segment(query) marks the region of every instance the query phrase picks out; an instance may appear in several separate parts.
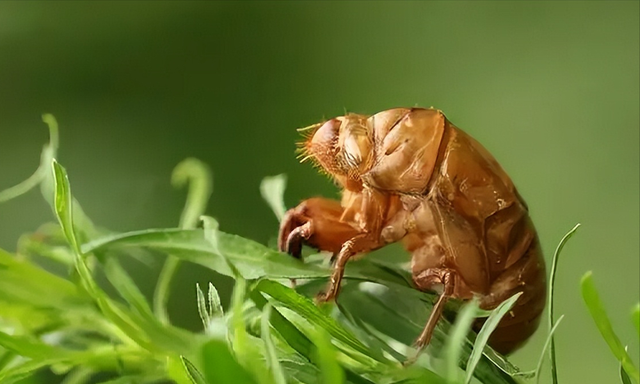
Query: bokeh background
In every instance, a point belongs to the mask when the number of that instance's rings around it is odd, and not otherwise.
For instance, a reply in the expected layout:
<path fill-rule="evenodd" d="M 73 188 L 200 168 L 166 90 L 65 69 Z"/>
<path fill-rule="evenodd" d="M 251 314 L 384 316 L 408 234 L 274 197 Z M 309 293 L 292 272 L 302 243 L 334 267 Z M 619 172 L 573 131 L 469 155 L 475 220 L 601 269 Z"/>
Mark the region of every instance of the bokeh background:
<path fill-rule="evenodd" d="M 55 114 L 61 126 L 61 161 L 69 171 L 74 193 L 90 217 L 99 225 L 117 231 L 177 226 L 185 192 L 171 188 L 171 169 L 185 157 L 198 157 L 214 170 L 214 192 L 208 210 L 226 230 L 267 244 L 277 233 L 277 221 L 260 197 L 258 186 L 263 176 L 286 173 L 289 179 L 285 200 L 290 207 L 312 195 L 338 196 L 334 185 L 307 165 L 298 165 L 294 155 L 297 128 L 349 111 L 371 113 L 398 106 L 435 106 L 486 146 L 510 174 L 529 205 L 549 261 L 559 239 L 579 221 L 583 226 L 565 249 L 557 277 L 557 314 L 567 314 L 556 338 L 561 383 L 616 383 L 618 366 L 596 330 L 579 295 L 579 278 L 591 269 L 617 332 L 638 362 L 638 339 L 629 320 L 630 308 L 640 299 L 639 178 L 639 5 L 638 1 L 482 2 L 1 2 L 0 7 L 0 190 L 21 181 L 36 168 L 47 131 L 39 116 L 46 111 Z M 36 190 L 0 207 L 0 248 L 15 250 L 17 238 L 53 217 Z M 231 282 L 192 266 L 182 267 L 170 302 L 175 322 L 189 328 L 198 328 L 193 284 L 213 280 L 224 293 Z M 542 331 L 513 359 L 525 369 L 533 368 L 544 339 Z M 138 268 L 138 280 L 150 295 L 157 269 Z"/>

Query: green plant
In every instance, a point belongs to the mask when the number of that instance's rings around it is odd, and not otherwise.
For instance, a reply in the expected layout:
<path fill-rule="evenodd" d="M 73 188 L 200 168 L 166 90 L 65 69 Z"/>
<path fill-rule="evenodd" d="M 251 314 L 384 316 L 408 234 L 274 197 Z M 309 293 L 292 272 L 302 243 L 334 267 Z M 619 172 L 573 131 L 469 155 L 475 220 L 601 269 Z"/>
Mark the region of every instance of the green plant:
<path fill-rule="evenodd" d="M 598 294 L 594 284 L 591 270 L 583 276 L 581 283 L 581 290 L 583 299 L 595 323 L 603 338 L 620 364 L 620 378 L 623 384 L 631 383 L 632 380 L 637 383 L 640 381 L 640 375 L 638 371 L 620 340 L 613 330 L 612 326 L 604 309 L 604 306 Z M 631 314 L 633 324 L 640 337 L 640 303 L 632 309 Z"/>
<path fill-rule="evenodd" d="M 0 193 L 0 201 L 10 200 L 38 185 L 58 221 L 20 239 L 16 256 L 0 250 L 0 383 L 14 383 L 46 367 L 65 377 L 65 384 L 95 382 L 97 372 L 111 375 L 103 383 L 145 383 L 174 381 L 180 384 L 249 383 L 469 383 L 473 377 L 481 383 L 514 383 L 539 375 L 541 362 L 536 371 L 522 372 L 486 345 L 488 335 L 517 299 L 516 295 L 491 312 L 480 311 L 475 300 L 459 308 L 460 303 L 451 303 L 445 312 L 460 312 L 454 325 L 441 320 L 430 347 L 408 368 L 401 364 L 414 354 L 410 344 L 419 332 L 436 297 L 413 289 L 409 274 L 397 266 L 367 258 L 350 264 L 345 276 L 347 282 L 338 305 L 318 307 L 308 298 L 330 274 L 320 255 L 311 255 L 305 264 L 248 239 L 219 231 L 216 219 L 201 216 L 213 186 L 208 169 L 198 160 L 189 159 L 177 166 L 172 180 L 178 187 L 189 182 L 190 190 L 179 228 L 144 230 L 126 233 L 111 233 L 94 225 L 74 198 L 66 171 L 56 160 L 58 143 L 56 119 L 46 114 L 44 119 L 50 126 L 51 141 L 43 150 L 40 167 L 27 181 Z M 210 283 L 206 293 L 197 285 L 197 309 L 203 322 L 203 331 L 195 334 L 171 325 L 165 309 L 172 276 L 180 262 L 192 262 L 236 279 L 229 311 L 224 312 L 215 287 Z M 168 254 L 151 307 L 120 263 L 121 258 L 139 257 L 141 248 Z M 267 177 L 259 189 L 279 218 L 283 215 L 284 176 Z M 468 330 L 475 316 L 490 316 L 478 336 Z M 103 273 L 118 295 L 109 296 L 95 278 Z M 40 262 L 48 259 L 67 271 L 55 274 L 42 267 Z M 286 285 L 291 278 L 307 281 L 295 290 Z M 550 339 L 559 322 L 550 330 Z"/>

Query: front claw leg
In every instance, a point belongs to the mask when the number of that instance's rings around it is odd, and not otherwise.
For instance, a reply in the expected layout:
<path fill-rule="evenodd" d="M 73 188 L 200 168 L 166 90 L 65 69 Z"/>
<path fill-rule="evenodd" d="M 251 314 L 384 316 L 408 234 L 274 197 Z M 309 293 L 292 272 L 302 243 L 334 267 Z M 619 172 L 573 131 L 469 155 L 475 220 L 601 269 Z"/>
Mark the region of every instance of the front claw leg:
<path fill-rule="evenodd" d="M 303 241 L 308 239 L 312 235 L 310 220 L 312 220 L 300 211 L 299 207 L 288 210 L 283 217 L 279 230 L 278 241 L 278 248 L 280 252 L 284 252 L 289 254 L 295 258 L 301 259 L 301 253 Z"/>
<path fill-rule="evenodd" d="M 289 254 L 297 259 L 302 259 L 302 246 L 304 242 L 310 238 L 313 233 L 312 221 L 309 221 L 304 224 L 298 227 L 291 231 L 287 237 L 283 251 Z"/>
<path fill-rule="evenodd" d="M 345 266 L 350 257 L 358 253 L 367 252 L 380 246 L 379 240 L 369 235 L 341 220 L 344 211 L 339 202 L 322 198 L 313 198 L 305 201 L 287 212 L 281 223 L 278 244 L 279 250 L 300 259 L 303 243 L 321 251 L 332 252 L 333 269 L 326 293 L 320 293 L 315 301 L 320 302 L 333 301 L 337 297 Z"/>
<path fill-rule="evenodd" d="M 278 249 L 298 259 L 302 259 L 302 248 L 304 244 L 308 245 L 321 251 L 327 251 L 337 255 L 343 244 L 360 233 L 350 225 L 340 220 L 344 210 L 338 201 L 321 198 L 312 198 L 302 202 L 296 207 L 287 211 L 280 225 L 278 240 Z M 295 279 L 291 281 L 295 286 Z"/>
<path fill-rule="evenodd" d="M 308 240 L 313 233 L 312 221 L 303 215 L 296 209 L 292 209 L 287 211 L 281 223 L 278 240 L 278 248 L 280 252 L 284 252 L 292 256 L 297 259 L 302 260 L 302 248 L 304 241 Z M 290 279 L 292 289 L 295 288 L 297 284 L 295 278 Z"/>

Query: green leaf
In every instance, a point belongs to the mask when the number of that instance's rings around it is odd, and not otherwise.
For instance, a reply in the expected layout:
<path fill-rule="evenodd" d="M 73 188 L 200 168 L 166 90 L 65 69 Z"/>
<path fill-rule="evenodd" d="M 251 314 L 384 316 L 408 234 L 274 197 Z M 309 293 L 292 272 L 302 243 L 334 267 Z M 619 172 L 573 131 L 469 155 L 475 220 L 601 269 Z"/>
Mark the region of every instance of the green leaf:
<path fill-rule="evenodd" d="M 188 377 L 193 384 L 208 384 L 204 377 L 192 363 L 186 358 L 184 356 L 180 356 L 181 361 L 184 369 Z"/>
<path fill-rule="evenodd" d="M 245 326 L 242 309 L 246 287 L 246 281 L 240 277 L 236 282 L 232 295 L 231 302 L 231 324 L 233 332 L 233 347 L 236 354 L 242 363 L 249 363 L 251 359 L 243 359 L 250 354 L 247 340 L 248 336 Z"/>
<path fill-rule="evenodd" d="M 298 294 L 292 289 L 274 281 L 268 280 L 262 280 L 255 286 L 257 290 L 265 293 L 274 298 L 277 302 L 285 307 L 294 311 L 308 321 L 325 330 L 333 337 L 341 342 L 366 356 L 373 355 L 366 346 L 359 341 L 356 337 L 341 326 L 332 318 L 323 313 L 312 301 L 305 297 Z"/>
<path fill-rule="evenodd" d="M 255 380 L 251 376 L 236 360 L 232 355 L 226 343 L 220 340 L 213 339 L 204 344 L 201 351 L 202 364 L 204 375 L 207 381 L 212 384 L 255 384 Z"/>
<path fill-rule="evenodd" d="M 53 232 L 51 227 L 55 228 L 62 235 L 59 225 L 51 223 L 43 225 L 34 233 L 29 233 L 21 235 L 17 244 L 16 254 L 29 258 L 35 256 L 47 258 L 68 267 L 72 268 L 74 264 L 74 257 L 68 246 L 66 246 L 66 242 L 62 236 L 63 246 L 56 243 L 56 236 L 58 233 Z"/>
<path fill-rule="evenodd" d="M 316 346 L 317 363 L 320 370 L 323 384 L 340 384 L 345 382 L 345 375 L 337 360 L 337 354 L 331 342 L 328 333 L 323 328 L 319 328 L 312 336 L 312 340 Z"/>
<path fill-rule="evenodd" d="M 385 352 L 398 363 L 401 363 L 405 361 L 405 353 L 401 353 L 390 346 L 390 343 L 394 343 L 397 348 L 399 342 L 380 332 L 364 321 L 358 316 L 354 315 L 351 311 L 340 302 L 336 303 L 344 320 L 339 322 L 346 326 L 351 325 L 348 328 L 352 333 L 370 347 L 371 350 L 376 352 L 381 351 Z M 384 356 L 381 352 L 377 359 L 383 359 Z"/>
<path fill-rule="evenodd" d="M 224 315 L 217 291 L 212 283 L 209 283 L 208 287 L 209 287 L 207 296 L 209 300 L 205 300 L 205 296 L 198 283 L 196 283 L 196 291 L 198 312 L 204 327 L 205 333 L 210 334 L 212 330 L 212 323 L 214 319 L 221 319 Z"/>
<path fill-rule="evenodd" d="M 233 264 L 244 279 L 251 280 L 266 277 L 275 279 L 286 278 L 308 279 L 330 276 L 331 270 L 326 267 L 310 263 L 304 263 L 289 256 L 266 247 L 254 241 L 215 230 L 213 237 L 205 230 L 153 229 L 106 236 L 83 245 L 83 251 L 87 253 L 114 248 L 137 247 L 144 247 L 171 254 L 184 260 L 199 264 L 225 275 L 235 277 L 226 260 Z M 428 294 L 418 292 L 411 286 L 411 278 L 409 274 L 376 261 L 364 259 L 348 263 L 345 273 L 345 280 L 353 279 L 397 286 L 403 288 L 408 295 L 427 297 Z M 216 223 L 211 219 L 206 219 L 203 223 Z"/>
<path fill-rule="evenodd" d="M 196 283 L 197 304 L 198 312 L 204 327 L 205 331 L 207 331 L 209 327 L 211 320 L 208 309 L 206 303 L 204 294 L 201 289 L 198 283 Z"/>
<path fill-rule="evenodd" d="M 518 376 L 526 379 L 530 379 L 534 377 L 534 371 L 523 371 L 511 363 L 509 360 L 492 349 L 485 349 L 483 354 L 487 361 L 489 361 L 492 365 L 485 364 L 484 367 L 479 365 L 474 374 L 478 379 L 482 376 L 477 374 L 481 369 L 483 367 L 484 377 L 489 379 L 497 376 L 494 372 L 492 375 L 492 368 L 494 367 L 498 369 L 503 373 L 507 374 L 508 376 L 503 378 L 510 382 L 515 382 L 511 379 Z"/>
<path fill-rule="evenodd" d="M 491 314 L 483 326 L 478 334 L 471 354 L 467 364 L 465 384 L 471 383 L 470 382 L 476 367 L 482 356 L 482 354 L 490 336 L 496 328 L 504 315 L 512 309 L 518 299 L 522 295 L 521 291 L 503 302 L 491 312 Z"/>
<path fill-rule="evenodd" d="M 130 338 L 144 348 L 150 350 L 155 350 L 155 346 L 151 343 L 142 326 L 134 321 L 124 310 L 114 305 L 108 297 L 98 286 L 94 280 L 85 261 L 84 256 L 81 250 L 76 237 L 73 224 L 72 201 L 69 182 L 65 169 L 58 163 L 54 159 L 52 163 L 54 178 L 54 210 L 67 241 L 75 253 L 75 266 L 84 288 L 95 301 L 103 314 L 117 326 Z"/>
<path fill-rule="evenodd" d="M 316 347 L 306 335 L 302 332 L 290 321 L 279 312 L 277 308 L 273 308 L 270 318 L 270 323 L 290 346 L 313 364 L 319 367 L 318 355 L 316 351 Z M 373 384 L 373 382 L 361 376 L 348 367 L 343 366 L 347 382 L 359 384 Z M 259 309 L 263 309 L 267 302 L 260 290 L 255 287 L 263 282 L 259 280 L 251 291 L 251 298 Z M 278 298 L 281 295 L 275 294 Z"/>
<path fill-rule="evenodd" d="M 279 221 L 281 221 L 286 211 L 286 207 L 284 203 L 284 193 L 286 186 L 287 178 L 285 174 L 278 174 L 280 175 L 265 177 L 260 184 L 260 192 L 262 197 L 268 204 L 273 211 Z"/>
<path fill-rule="evenodd" d="M 592 272 L 588 272 L 583 277 L 581 283 L 582 297 L 597 327 L 613 354 L 619 361 L 626 372 L 634 381 L 640 382 L 640 375 L 619 339 L 613 330 L 610 322 L 593 282 L 592 276 Z"/>
<path fill-rule="evenodd" d="M 236 356 L 241 365 L 252 373 L 254 378 L 261 382 L 271 383 L 272 381 L 267 368 L 264 364 L 261 354 L 257 349 L 255 344 L 253 344 L 246 330 L 246 325 L 244 319 L 243 306 L 246 290 L 246 282 L 243 278 L 238 276 L 236 279 L 236 283 L 233 291 L 231 300 L 232 304 L 230 309 L 231 315 L 231 330 L 233 331 L 232 346 Z"/>
<path fill-rule="evenodd" d="M 311 352 L 313 348 L 313 345 L 310 340 L 275 308 L 273 308 L 269 317 L 270 323 L 293 349 L 310 361 L 312 361 L 312 357 Z M 263 310 L 268 303 L 267 301 L 258 290 L 252 289 L 250 293 L 251 300 L 253 301 L 258 309 Z"/>
<path fill-rule="evenodd" d="M 390 339 L 395 340 L 403 345 L 399 350 L 406 354 L 416 338 L 420 333 L 432 310 L 432 298 L 414 289 L 415 294 L 408 295 L 406 291 L 394 286 L 384 287 L 377 284 L 367 283 L 361 283 L 356 286 L 350 284 L 343 288 L 339 302 L 341 306 L 348 308 L 351 315 L 357 317 L 371 328 Z M 482 383 L 515 383 L 514 379 L 509 376 L 508 368 L 512 372 L 518 372 L 517 368 L 513 366 L 489 347 L 487 347 L 473 375 Z M 447 333 L 451 327 L 446 318 L 442 318 L 438 323 L 428 350 L 435 354 L 443 350 L 444 343 L 448 340 Z M 463 346 L 463 354 L 461 363 L 467 359 L 471 352 L 472 342 L 467 339 Z M 453 311 L 458 309 L 459 304 L 452 300 L 445 307 L 445 313 L 451 315 Z M 436 374 L 426 369 L 422 369 L 422 377 L 430 377 L 435 381 Z"/>
<path fill-rule="evenodd" d="M 78 242 L 73 224 L 72 199 L 67 173 L 63 167 L 54 159 L 52 162 L 52 166 L 54 175 L 54 210 L 62 229 L 66 239 L 72 249 L 76 254 L 76 258 L 82 258 L 82 253 Z"/>
<path fill-rule="evenodd" d="M 34 359 L 46 359 L 50 358 L 63 359 L 67 357 L 63 350 L 43 343 L 37 340 L 31 339 L 26 337 L 12 336 L 0 331 L 0 345 L 8 350 L 15 352 L 16 354 Z"/>
<path fill-rule="evenodd" d="M 89 298 L 72 283 L 41 268 L 23 259 L 18 259 L 0 249 L 0 297 L 3 301 L 7 301 L 18 304 L 26 303 L 35 308 L 54 308 L 64 311 L 74 310 L 80 308 L 85 308 L 86 304 L 90 302 Z"/>
<path fill-rule="evenodd" d="M 143 317 L 137 317 L 117 305 L 104 293 L 93 279 L 77 241 L 74 228 L 71 193 L 66 171 L 54 159 L 53 163 L 55 199 L 54 209 L 66 238 L 75 254 L 75 265 L 83 287 L 95 301 L 103 314 L 132 340 L 145 349 L 154 352 L 161 350 L 177 352 L 187 352 L 194 340 L 187 333 L 178 330 L 162 328 L 153 317 L 149 315 L 140 295 L 133 287 L 133 283 L 121 282 L 124 295 L 129 295 L 129 299 L 138 301 L 137 305 Z M 149 336 L 151 332 L 154 336 L 152 342 Z M 112 268 L 112 272 L 116 270 Z"/>
<path fill-rule="evenodd" d="M 272 310 L 271 304 L 267 304 L 263 309 L 261 323 L 261 336 L 265 344 L 266 350 L 266 358 L 269 369 L 270 368 L 274 384 L 286 384 L 286 380 L 275 349 L 275 346 L 271 337 L 271 332 L 269 324 L 270 315 Z"/>
<path fill-rule="evenodd" d="M 477 298 L 475 297 L 463 306 L 457 317 L 445 346 L 445 377 L 449 383 L 456 383 L 460 381 L 460 374 L 459 367 L 463 354 L 463 347 L 466 342 L 466 338 L 476 317 L 479 308 Z"/>
<path fill-rule="evenodd" d="M 281 361 L 283 368 L 290 383 L 301 384 L 320 384 L 320 373 L 318 368 L 306 361 L 295 359 L 288 360 L 286 359 Z"/>
<path fill-rule="evenodd" d="M 62 358 L 53 358 L 47 359 L 30 360 L 7 369 L 0 372 L 0 382 L 3 384 L 12 384 L 35 375 L 39 370 L 49 365 L 55 364 L 65 360 Z"/>
<path fill-rule="evenodd" d="M 157 320 L 154 316 L 145 297 L 140 291 L 131 278 L 121 266 L 115 257 L 109 257 L 105 259 L 104 267 L 104 271 L 108 279 L 122 297 L 147 321 L 152 322 L 156 322 Z"/>
<path fill-rule="evenodd" d="M 622 384 L 632 384 L 631 381 L 622 364 L 619 364 L 619 373 Z M 627 347 L 625 345 L 625 352 L 627 351 Z"/>
<path fill-rule="evenodd" d="M 96 241 L 86 244 L 83 249 L 88 253 L 96 250 L 127 246 L 145 247 L 169 253 L 184 260 L 196 263 L 228 276 L 235 277 L 226 260 L 231 261 L 243 278 L 251 280 L 263 277 L 284 278 L 290 276 L 295 276 L 300 278 L 321 277 L 329 275 L 329 271 L 325 268 L 303 263 L 288 256 L 265 247 L 253 241 L 236 236 L 217 231 L 218 250 L 205 238 L 203 230 L 189 230 L 168 229 L 164 230 L 148 230 L 108 236 Z"/>
<path fill-rule="evenodd" d="M 92 376 L 96 373 L 91 369 L 84 367 L 79 367 L 72 370 L 65 376 L 63 380 L 60 384 L 85 384 L 89 382 Z M 101 384 L 106 384 L 102 382 Z M 112 384 L 112 383 L 106 382 Z"/>
<path fill-rule="evenodd" d="M 217 220 L 212 217 L 206 216 L 201 216 L 200 218 L 203 223 L 204 231 L 204 237 L 211 247 L 212 251 L 218 255 L 223 257 L 225 256 L 222 252 L 220 245 L 220 237 L 219 224 Z"/>
<path fill-rule="evenodd" d="M 147 361 L 143 361 L 140 349 L 123 346 L 116 348 L 112 345 L 98 346 L 83 351 L 69 350 L 45 344 L 35 338 L 11 336 L 0 332 L 0 346 L 14 352 L 19 355 L 31 359 L 24 362 L 13 365 L 0 371 L 0 383 L 11 383 L 23 378 L 44 367 L 62 365 L 68 368 L 79 365 L 90 368 L 96 371 L 113 371 L 125 364 L 128 370 L 140 370 L 144 365 L 147 370 L 153 366 Z"/>
<path fill-rule="evenodd" d="M 563 319 L 565 315 L 561 315 L 551 329 L 546 339 L 540 356 L 538 362 L 536 369 L 532 372 L 532 376 L 527 373 L 521 373 L 519 374 L 525 377 L 536 377 L 536 383 L 539 383 L 541 370 L 545 355 L 548 348 L 550 344 L 551 339 L 555 333 L 560 323 Z"/>
<path fill-rule="evenodd" d="M 208 299 L 210 314 L 211 318 L 224 316 L 224 313 L 218 292 L 214 285 L 209 281 L 208 288 Z"/>
<path fill-rule="evenodd" d="M 554 298 L 555 280 L 556 272 L 559 256 L 568 240 L 572 237 L 580 226 L 580 224 L 576 224 L 561 240 L 556 248 L 553 256 L 549 279 L 548 300 L 549 304 L 548 321 L 548 327 L 550 331 L 554 323 Z M 551 335 L 550 355 L 551 365 L 551 375 L 553 384 L 558 384 L 556 359 L 555 342 L 554 335 L 550 333 Z"/>
<path fill-rule="evenodd" d="M 330 318 L 318 321 L 318 317 L 328 317 L 320 311 L 305 297 L 299 295 L 289 288 L 273 281 L 261 280 L 255 284 L 250 296 L 258 308 L 263 308 L 267 303 L 261 292 L 271 296 L 275 304 L 294 311 L 311 323 L 310 329 L 329 329 L 328 333 L 335 337 L 339 342 L 338 346 L 343 353 L 347 353 L 352 358 L 370 369 L 373 369 L 370 354 L 361 359 L 361 354 L 352 348 L 353 340 L 345 340 L 344 335 L 340 336 L 343 332 L 349 334 L 345 329 L 337 330 L 329 324 L 335 321 Z M 316 366 L 320 366 L 319 358 L 315 346 L 307 336 L 302 332 L 290 321 L 279 312 L 276 306 L 271 313 L 270 323 L 290 346 Z M 374 384 L 371 380 L 363 377 L 342 363 L 347 382 L 353 383 Z M 295 303 L 299 300 L 306 301 L 315 309 L 305 308 L 301 313 Z M 385 366 L 379 365 L 375 367 L 380 373 L 387 370 Z M 308 311 L 315 312 L 311 317 L 307 317 Z M 355 343 L 360 343 L 356 338 Z"/>
<path fill-rule="evenodd" d="M 171 380 L 177 384 L 193 384 L 191 379 L 186 371 L 186 369 L 179 356 L 171 356 L 167 359 L 166 368 L 166 374 Z"/>

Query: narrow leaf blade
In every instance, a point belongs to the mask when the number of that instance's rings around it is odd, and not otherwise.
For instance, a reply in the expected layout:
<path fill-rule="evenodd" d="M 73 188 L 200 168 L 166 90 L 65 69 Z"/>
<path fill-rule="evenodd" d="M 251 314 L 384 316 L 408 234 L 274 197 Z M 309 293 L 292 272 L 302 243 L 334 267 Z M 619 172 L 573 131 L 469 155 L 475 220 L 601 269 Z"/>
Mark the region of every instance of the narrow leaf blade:
<path fill-rule="evenodd" d="M 313 335 L 313 341 L 317 348 L 316 349 L 317 363 L 321 373 L 323 384 L 342 384 L 345 380 L 345 374 L 343 370 L 336 360 L 337 354 L 334 347 L 331 343 L 329 335 L 322 329 L 321 329 Z"/>
<path fill-rule="evenodd" d="M 210 317 L 220 317 L 224 316 L 224 313 L 218 292 L 214 285 L 209 281 L 208 288 L 208 300 L 210 313 Z"/>
<path fill-rule="evenodd" d="M 196 283 L 197 304 L 198 312 L 204 327 L 205 331 L 207 331 L 209 327 L 211 321 L 204 294 L 201 289 L 198 283 Z"/>
<path fill-rule="evenodd" d="M 279 221 L 281 221 L 286 211 L 286 207 L 284 203 L 284 190 L 285 192 L 287 178 L 285 174 L 280 174 L 275 176 L 265 177 L 260 184 L 260 192 L 262 197 L 268 204 L 273 211 Z"/>
<path fill-rule="evenodd" d="M 465 383 L 466 384 L 470 383 L 472 377 L 476 367 L 482 356 L 483 351 L 491 334 L 496 328 L 501 320 L 507 312 L 511 310 L 520 296 L 523 294 L 519 292 L 503 302 L 493 310 L 478 334 L 471 354 L 467 365 Z"/>
<path fill-rule="evenodd" d="M 187 375 L 193 384 L 208 384 L 204 377 L 198 370 L 193 363 L 191 363 L 185 356 L 180 356 L 181 361 L 184 369 Z"/>
<path fill-rule="evenodd" d="M 272 308 L 270 304 L 267 304 L 263 310 L 261 322 L 261 336 L 265 344 L 266 350 L 266 356 L 268 367 L 270 368 L 274 384 L 286 384 L 286 380 L 276 352 L 275 346 L 271 337 L 271 333 L 269 321 Z"/>
<path fill-rule="evenodd" d="M 560 323 L 563 319 L 565 315 L 561 315 L 551 329 L 546 339 L 540 356 L 538 362 L 537 366 L 534 372 L 533 371 L 533 376 L 536 377 L 536 383 L 539 383 L 542 365 L 548 348 L 549 348 L 551 340 Z"/>
<path fill-rule="evenodd" d="M 628 375 L 637 382 L 640 381 L 640 375 L 613 329 L 598 293 L 593 282 L 592 273 L 588 272 L 582 277 L 581 285 L 582 297 L 599 331 L 613 354 L 619 361 Z"/>
<path fill-rule="evenodd" d="M 560 254 L 565 245 L 568 241 L 575 233 L 580 226 L 580 224 L 576 224 L 561 240 L 556 248 L 554 253 L 550 272 L 548 296 L 549 307 L 548 316 L 548 327 L 550 331 L 554 323 L 554 299 L 555 279 L 557 266 Z M 551 336 L 550 352 L 551 368 L 552 384 L 558 384 L 555 344 L 555 339 L 552 333 Z"/>
<path fill-rule="evenodd" d="M 456 383 L 460 381 L 459 372 L 459 365 L 467 335 L 476 316 L 478 309 L 478 301 L 475 297 L 463 306 L 457 317 L 445 346 L 445 362 L 446 364 L 445 377 L 449 383 Z"/>

